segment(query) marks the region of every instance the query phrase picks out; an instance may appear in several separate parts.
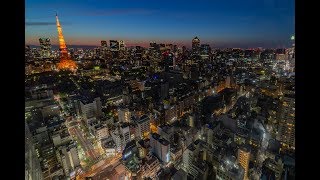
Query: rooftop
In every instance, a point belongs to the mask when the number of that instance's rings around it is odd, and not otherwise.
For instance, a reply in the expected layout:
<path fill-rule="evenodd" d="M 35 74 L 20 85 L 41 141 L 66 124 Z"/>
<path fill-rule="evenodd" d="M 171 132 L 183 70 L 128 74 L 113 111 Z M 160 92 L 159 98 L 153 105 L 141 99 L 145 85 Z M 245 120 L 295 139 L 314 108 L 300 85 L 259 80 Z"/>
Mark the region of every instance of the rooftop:
<path fill-rule="evenodd" d="M 190 144 L 187 148 L 191 151 L 192 151 L 196 150 L 195 146 L 192 144 Z"/>
<path fill-rule="evenodd" d="M 155 156 L 151 156 L 151 158 L 149 158 L 146 162 L 146 164 L 150 165 L 156 161 L 158 160 Z"/>
<path fill-rule="evenodd" d="M 148 139 L 142 139 L 138 141 L 139 145 L 144 148 L 150 147 L 149 146 L 150 139 L 146 138 Z"/>
<path fill-rule="evenodd" d="M 110 140 L 104 142 L 103 147 L 106 148 L 115 148 L 116 146 L 115 142 L 110 138 Z"/>
<path fill-rule="evenodd" d="M 207 171 L 206 170 L 208 167 L 207 163 L 204 161 L 198 161 L 193 164 L 198 168 L 203 171 Z"/>
<path fill-rule="evenodd" d="M 151 119 L 146 115 L 144 115 L 140 117 L 140 118 L 137 122 L 140 124 L 149 120 Z"/>
<path fill-rule="evenodd" d="M 169 141 L 168 141 L 165 139 L 162 138 L 158 140 L 162 145 L 168 146 L 170 144 Z"/>
<path fill-rule="evenodd" d="M 160 135 L 156 133 L 151 133 L 151 137 L 152 135 L 153 139 L 158 140 L 160 137 Z"/>
<path fill-rule="evenodd" d="M 240 163 L 237 163 L 236 158 L 232 156 L 233 157 L 225 157 L 225 158 L 221 160 L 220 166 L 221 170 L 223 170 L 229 172 L 231 175 L 240 179 L 244 179 L 240 177 L 243 177 L 244 173 L 244 169 L 238 164 Z"/>

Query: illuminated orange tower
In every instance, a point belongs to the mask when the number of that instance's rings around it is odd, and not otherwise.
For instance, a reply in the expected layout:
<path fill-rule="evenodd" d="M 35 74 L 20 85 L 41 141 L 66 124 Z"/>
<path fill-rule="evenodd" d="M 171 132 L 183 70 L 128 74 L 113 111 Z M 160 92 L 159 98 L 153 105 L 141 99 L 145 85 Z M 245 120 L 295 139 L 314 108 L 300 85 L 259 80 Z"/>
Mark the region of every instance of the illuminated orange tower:
<path fill-rule="evenodd" d="M 76 71 L 77 67 L 76 63 L 72 60 L 70 58 L 67 49 L 66 45 L 62 31 L 62 30 L 58 17 L 57 12 L 56 14 L 56 21 L 58 33 L 59 42 L 60 56 L 60 61 L 57 65 L 58 70 L 67 70 Z"/>

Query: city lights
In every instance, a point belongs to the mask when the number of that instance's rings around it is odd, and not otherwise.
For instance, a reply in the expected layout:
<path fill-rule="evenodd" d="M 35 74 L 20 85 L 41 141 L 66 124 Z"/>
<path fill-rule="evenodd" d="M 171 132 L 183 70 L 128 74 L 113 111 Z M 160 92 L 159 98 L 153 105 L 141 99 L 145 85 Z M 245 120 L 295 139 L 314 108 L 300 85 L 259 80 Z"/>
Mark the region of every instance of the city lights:
<path fill-rule="evenodd" d="M 26 174 L 33 179 L 150 179 L 236 179 L 240 180 L 257 179 L 295 179 L 295 149 L 296 145 L 295 120 L 295 64 L 294 29 L 287 27 L 288 23 L 282 23 L 288 16 L 287 11 L 280 13 L 266 7 L 266 11 L 261 11 L 253 23 L 231 22 L 230 17 L 257 16 L 243 9 L 254 7 L 261 2 L 253 3 L 244 1 L 236 4 L 237 8 L 232 10 L 233 15 L 227 14 L 234 5 L 226 1 L 200 3 L 195 1 L 182 4 L 174 1 L 160 3 L 157 12 L 153 11 L 155 7 L 148 1 L 140 2 L 95 1 L 63 2 L 59 0 L 54 3 L 61 6 L 71 3 L 73 8 L 59 10 L 59 19 L 57 14 L 48 15 L 53 3 L 42 2 L 41 8 L 31 0 L 26 2 L 27 10 L 31 7 L 35 8 L 31 14 L 28 10 L 25 17 L 37 23 L 28 23 L 26 30 L 25 63 L 25 92 Z M 284 29 L 282 38 L 272 30 L 252 25 L 258 23 L 266 21 L 273 27 L 273 23 Z M 138 7 L 143 3 L 145 9 L 127 8 L 130 3 Z M 49 23 L 39 23 L 35 17 L 43 17 L 43 21 Z M 208 19 L 216 19 L 219 10 L 219 21 L 209 22 Z M 282 2 L 287 9 L 293 11 L 287 2 Z M 177 21 L 182 14 L 184 21 Z M 52 26 L 55 17 L 56 26 Z M 175 6 L 180 8 L 172 11 Z M 245 18 L 250 22 L 252 18 Z"/>

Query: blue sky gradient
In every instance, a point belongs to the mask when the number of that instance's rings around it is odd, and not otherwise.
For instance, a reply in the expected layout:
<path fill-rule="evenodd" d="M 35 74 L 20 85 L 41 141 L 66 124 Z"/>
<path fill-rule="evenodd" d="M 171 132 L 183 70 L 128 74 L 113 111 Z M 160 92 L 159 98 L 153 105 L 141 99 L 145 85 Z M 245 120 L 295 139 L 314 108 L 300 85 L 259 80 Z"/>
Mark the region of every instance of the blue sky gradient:
<path fill-rule="evenodd" d="M 67 45 L 100 45 L 100 40 L 121 39 L 125 40 L 127 45 L 140 45 L 147 46 L 150 41 L 169 43 L 173 43 L 190 47 L 192 38 L 197 35 L 202 43 L 208 43 L 214 47 L 241 47 L 245 48 L 256 47 L 287 47 L 291 45 L 290 36 L 294 34 L 294 4 L 294 0 L 244 0 L 240 1 L 232 0 L 170 0 L 80 0 L 58 0 L 54 1 L 32 0 L 26 0 L 26 24 L 25 28 L 26 40 L 26 44 L 39 45 L 38 39 L 41 37 L 48 37 L 52 39 L 52 44 L 58 44 L 57 31 L 55 25 L 55 13 L 57 10 Z"/>

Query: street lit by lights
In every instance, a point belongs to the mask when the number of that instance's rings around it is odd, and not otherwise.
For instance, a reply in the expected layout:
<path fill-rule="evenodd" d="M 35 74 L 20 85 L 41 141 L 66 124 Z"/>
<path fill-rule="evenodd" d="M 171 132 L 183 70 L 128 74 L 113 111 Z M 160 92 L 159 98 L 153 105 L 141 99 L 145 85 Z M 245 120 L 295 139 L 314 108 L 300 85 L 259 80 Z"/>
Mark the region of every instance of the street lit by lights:
<path fill-rule="evenodd" d="M 40 48 L 31 48 L 26 46 L 26 98 L 25 118 L 28 125 L 32 124 L 32 139 L 39 140 L 44 130 L 49 138 L 50 147 L 60 147 L 52 150 L 45 147 L 37 147 L 43 142 L 37 142 L 34 157 L 38 157 L 42 167 L 51 166 L 48 156 L 58 158 L 53 164 L 60 167 L 65 178 L 82 179 L 89 177 L 96 179 L 106 179 L 107 173 L 112 171 L 114 177 L 120 176 L 130 180 L 132 175 L 138 178 L 154 178 L 161 177 L 163 173 L 182 168 L 188 174 L 197 175 L 208 167 L 213 168 L 216 173 L 215 177 L 202 177 L 205 179 L 237 179 L 244 171 L 246 178 L 259 177 L 263 175 L 262 166 L 270 167 L 277 173 L 283 171 L 284 163 L 280 161 L 271 166 L 277 153 L 267 150 L 273 142 L 282 153 L 295 151 L 295 106 L 294 62 L 295 51 L 294 46 L 283 48 L 254 47 L 249 49 L 233 48 L 220 49 L 204 43 L 209 40 L 195 38 L 184 46 L 161 42 L 150 43 L 150 47 L 135 46 L 131 47 L 120 46 L 120 40 L 113 40 L 107 48 L 105 39 L 96 48 L 67 48 L 60 23 L 56 18 L 59 44 L 58 50 L 52 51 L 49 46 L 42 43 Z M 213 163 L 205 160 L 211 155 L 220 157 Z M 38 125 L 32 121 L 40 118 L 46 120 Z M 44 149 L 52 154 L 42 157 Z M 48 59 L 46 48 L 53 54 Z M 288 170 L 288 175 L 295 173 Z M 290 39 L 294 42 L 294 34 Z M 55 152 L 61 147 L 61 152 Z M 253 167 L 248 165 L 253 161 Z M 209 173 L 200 173 L 205 176 Z M 141 120 L 146 116 L 150 118 Z M 226 150 L 232 147 L 232 151 Z M 69 168 L 69 172 L 63 171 Z"/>

